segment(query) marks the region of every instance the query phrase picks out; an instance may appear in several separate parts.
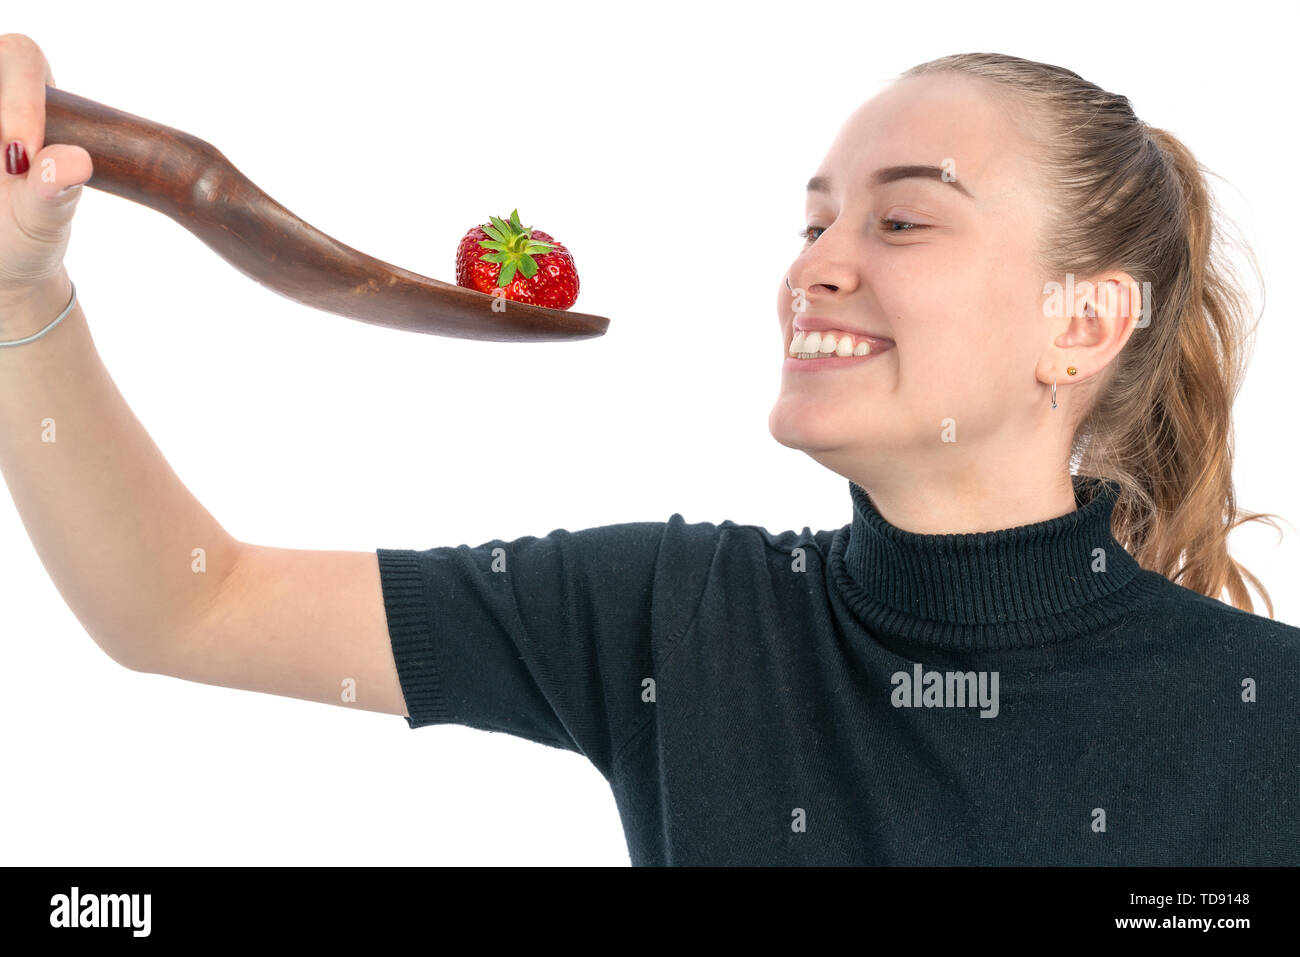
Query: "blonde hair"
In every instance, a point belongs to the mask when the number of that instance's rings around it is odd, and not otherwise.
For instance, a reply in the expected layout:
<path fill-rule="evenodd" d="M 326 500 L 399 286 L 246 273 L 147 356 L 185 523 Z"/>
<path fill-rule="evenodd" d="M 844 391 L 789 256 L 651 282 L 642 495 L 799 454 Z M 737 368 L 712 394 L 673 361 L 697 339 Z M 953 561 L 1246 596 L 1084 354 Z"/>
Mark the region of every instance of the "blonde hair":
<path fill-rule="evenodd" d="M 1206 182 L 1207 171 L 1174 135 L 1138 120 L 1126 97 L 1110 93 L 1061 67 L 995 53 L 968 53 L 942 57 L 907 69 L 898 79 L 947 72 L 983 78 L 1014 120 L 1028 113 L 1025 133 L 1035 142 L 1050 197 L 1045 246 L 1040 252 L 1044 277 L 1091 276 L 1113 268 L 1127 272 L 1142 289 L 1154 289 L 1147 325 L 1137 329 L 1103 375 L 1094 403 L 1082 413 L 1073 436 L 1071 459 L 1080 474 L 1108 477 L 1121 485 L 1112 523 L 1113 534 L 1141 565 L 1189 589 L 1219 600 L 1225 587 L 1233 605 L 1250 613 L 1255 609 L 1243 581 L 1248 578 L 1274 613 L 1271 600 L 1260 580 L 1230 555 L 1227 536 L 1237 525 L 1259 520 L 1279 530 L 1270 513 L 1238 512 L 1232 480 L 1233 446 L 1231 411 L 1247 361 L 1249 299 L 1224 251 L 1225 220 Z"/>

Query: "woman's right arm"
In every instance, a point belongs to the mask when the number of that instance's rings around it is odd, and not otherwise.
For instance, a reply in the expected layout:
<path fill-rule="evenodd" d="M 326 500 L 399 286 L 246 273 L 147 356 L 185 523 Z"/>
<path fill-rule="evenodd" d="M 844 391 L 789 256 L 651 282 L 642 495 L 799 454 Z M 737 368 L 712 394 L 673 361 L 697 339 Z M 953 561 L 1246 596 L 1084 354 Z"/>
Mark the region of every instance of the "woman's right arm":
<path fill-rule="evenodd" d="M 0 470 L 41 562 L 68 605 L 92 639 L 116 662 L 135 670 L 394 714 L 407 714 L 395 668 L 374 552 L 306 551 L 249 545 L 231 537 L 180 481 L 116 387 L 95 348 L 80 301 L 63 321 L 35 341 L 0 349 Z M 67 305 L 72 287 L 62 262 L 77 199 L 92 170 L 89 154 L 72 145 L 44 146 L 44 85 L 55 85 L 41 50 L 25 35 L 0 36 L 0 145 L 23 142 L 30 168 L 22 174 L 0 173 L 0 342 L 22 338 L 44 329 Z M 341 693 L 349 679 L 356 684 L 354 703 Z M 9 641 L 24 635 L 5 627 Z"/>

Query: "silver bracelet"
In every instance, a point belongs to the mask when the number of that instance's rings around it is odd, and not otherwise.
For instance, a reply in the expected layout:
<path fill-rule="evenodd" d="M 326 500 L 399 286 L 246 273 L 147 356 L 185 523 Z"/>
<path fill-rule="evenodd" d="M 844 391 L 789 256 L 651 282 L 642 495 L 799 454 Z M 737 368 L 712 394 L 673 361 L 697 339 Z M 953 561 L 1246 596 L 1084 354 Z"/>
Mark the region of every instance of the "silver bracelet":
<path fill-rule="evenodd" d="M 21 339 L 6 341 L 0 341 L 0 347 L 17 346 L 33 341 L 44 335 L 60 323 L 71 311 L 76 301 L 77 296 L 75 284 L 70 280 L 70 284 L 72 288 L 72 294 L 69 303 L 56 319 L 40 331 Z"/>

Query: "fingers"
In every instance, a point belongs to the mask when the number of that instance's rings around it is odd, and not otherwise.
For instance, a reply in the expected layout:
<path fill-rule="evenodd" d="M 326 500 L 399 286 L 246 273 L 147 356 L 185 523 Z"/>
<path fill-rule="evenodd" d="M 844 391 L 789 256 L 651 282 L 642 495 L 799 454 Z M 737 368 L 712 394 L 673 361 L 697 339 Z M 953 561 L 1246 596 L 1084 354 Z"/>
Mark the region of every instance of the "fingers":
<path fill-rule="evenodd" d="M 52 144 L 37 154 L 26 177 L 31 192 L 40 199 L 52 201 L 67 197 L 70 192 L 79 192 L 79 187 L 90 179 L 93 174 L 93 162 L 89 153 L 82 147 L 68 144 Z"/>
<path fill-rule="evenodd" d="M 16 189 L 11 190 L 11 208 L 16 224 L 24 235 L 39 242 L 55 243 L 66 237 L 68 226 L 75 212 L 82 190 L 80 182 L 90 177 L 92 160 L 82 147 L 54 143 L 38 154 L 36 162 Z M 46 174 L 54 175 L 53 180 L 45 181 Z"/>
<path fill-rule="evenodd" d="M 31 157 L 39 153 L 44 145 L 45 123 L 45 87 L 53 78 L 44 54 L 32 39 L 22 34 L 11 33 L 0 36 L 0 144 L 5 154 L 6 172 L 20 175 L 28 171 Z"/>

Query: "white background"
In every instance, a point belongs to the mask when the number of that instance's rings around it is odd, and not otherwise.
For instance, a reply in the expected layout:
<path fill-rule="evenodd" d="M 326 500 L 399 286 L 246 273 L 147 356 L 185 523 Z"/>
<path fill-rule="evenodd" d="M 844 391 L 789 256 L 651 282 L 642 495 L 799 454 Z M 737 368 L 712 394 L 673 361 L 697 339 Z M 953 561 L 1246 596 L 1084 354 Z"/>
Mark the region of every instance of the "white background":
<path fill-rule="evenodd" d="M 317 549 L 425 548 L 683 514 L 688 521 L 733 519 L 774 529 L 835 528 L 849 522 L 848 482 L 769 437 L 766 416 L 778 392 L 781 352 L 773 293 L 802 242 L 804 186 L 848 113 L 905 67 L 948 53 L 988 49 L 1061 64 L 1130 99 L 1143 120 L 1172 131 L 1235 189 L 1219 193 L 1255 247 L 1269 294 L 1253 363 L 1236 408 L 1238 498 L 1245 508 L 1299 516 L 1292 415 L 1300 343 L 1294 275 L 1300 214 L 1293 175 L 1296 3 L 1069 5 L 1049 14 L 1041 4 L 775 4 L 371 3 L 223 3 L 208 14 L 173 3 L 7 4 L 0 32 L 25 32 L 43 46 L 61 88 L 206 138 L 272 197 L 343 243 L 418 272 L 454 282 L 452 251 L 468 226 L 512 210 L 571 246 L 583 283 L 576 309 L 612 317 L 607 337 L 576 343 L 480 343 L 398 332 L 307 309 L 256 285 L 163 215 L 89 188 L 82 199 L 67 260 L 100 353 L 124 396 L 188 487 L 234 536 L 253 543 Z M 0 861 L 7 864 L 628 864 L 622 828 L 605 780 L 579 755 L 456 726 L 408 730 L 403 718 L 133 673 L 113 664 L 86 635 L 47 576 L 7 495 L 0 498 L 0 649 L 6 693 L 0 697 Z M 1251 526 L 1235 535 L 1236 554 L 1270 586 L 1280 620 L 1300 625 L 1298 534 Z"/>

